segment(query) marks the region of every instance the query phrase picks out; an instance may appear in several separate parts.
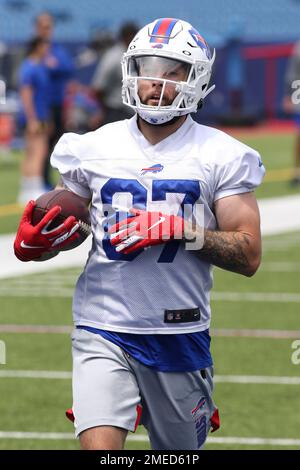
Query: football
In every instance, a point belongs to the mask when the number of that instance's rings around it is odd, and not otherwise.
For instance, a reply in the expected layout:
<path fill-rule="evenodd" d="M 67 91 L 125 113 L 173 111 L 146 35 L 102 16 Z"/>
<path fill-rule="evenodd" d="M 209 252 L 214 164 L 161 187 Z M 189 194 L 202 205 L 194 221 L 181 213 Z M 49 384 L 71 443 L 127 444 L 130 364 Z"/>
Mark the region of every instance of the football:
<path fill-rule="evenodd" d="M 88 236 L 91 232 L 90 217 L 89 209 L 88 208 L 79 196 L 65 189 L 55 189 L 40 196 L 36 201 L 36 205 L 33 211 L 32 218 L 32 225 L 37 225 L 47 212 L 52 208 L 58 204 L 61 208 L 61 213 L 57 215 L 48 227 L 50 230 L 60 225 L 66 219 L 70 216 L 74 216 L 79 223 L 80 226 L 77 232 L 80 236 L 77 240 L 65 246 L 61 251 L 66 251 L 74 248 L 80 245 Z"/>

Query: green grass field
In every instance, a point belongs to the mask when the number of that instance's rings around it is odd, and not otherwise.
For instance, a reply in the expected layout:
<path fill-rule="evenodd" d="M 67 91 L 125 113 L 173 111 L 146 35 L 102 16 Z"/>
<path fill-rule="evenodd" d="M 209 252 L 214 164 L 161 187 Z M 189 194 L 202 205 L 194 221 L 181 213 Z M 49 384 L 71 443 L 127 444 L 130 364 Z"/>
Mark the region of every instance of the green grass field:
<path fill-rule="evenodd" d="M 299 378 L 300 366 L 292 363 L 292 343 L 300 334 L 299 308 L 300 232 L 263 238 L 264 249 L 262 266 L 255 276 L 249 279 L 216 268 L 212 305 L 212 349 L 215 365 L 216 381 L 214 399 L 220 410 L 222 428 L 212 438 L 232 438 L 289 439 L 285 446 L 275 441 L 259 445 L 252 443 L 218 443 L 212 440 L 206 445 L 206 449 L 300 449 L 300 402 L 299 385 L 282 383 L 282 377 Z M 33 372 L 46 371 L 60 372 L 71 371 L 70 333 L 46 332 L 42 333 L 22 331 L 22 326 L 72 326 L 71 297 L 75 281 L 79 273 L 79 269 L 65 269 L 15 278 L 0 280 L 0 340 L 6 343 L 7 365 L 0 365 L 0 449 L 79 449 L 78 442 L 70 437 L 73 432 L 73 426 L 65 417 L 64 412 L 71 404 L 71 381 L 69 377 L 59 378 L 32 378 Z M 247 137 L 247 143 L 260 151 L 267 167 L 278 178 L 278 170 L 291 168 L 292 136 Z M 18 182 L 17 167 L 20 155 L 13 155 L 10 162 L 0 163 L 1 202 L 0 210 L 1 233 L 14 232 L 19 214 L 7 215 L 2 209 L 14 203 Z M 293 193 L 284 177 L 280 180 L 266 182 L 257 193 L 257 197 L 269 197 Z M 135 435 L 130 434 L 127 444 L 127 449 L 149 449 L 145 429 L 140 428 Z M 55 439 L 40 438 L 42 433 L 59 433 Z M 13 438 L 12 432 L 29 433 L 39 433 L 35 436 L 23 435 Z M 234 383 L 229 376 L 244 377 L 244 383 Z M 3 332 L 4 325 L 15 325 L 10 332 Z M 9 371 L 24 371 L 19 378 L 15 373 L 8 377 Z M 250 382 L 258 375 L 264 383 Z M 31 371 L 28 377 L 24 377 L 25 371 Z M 231 301 L 225 296 L 232 292 Z M 275 383 L 267 383 L 273 377 Z"/>

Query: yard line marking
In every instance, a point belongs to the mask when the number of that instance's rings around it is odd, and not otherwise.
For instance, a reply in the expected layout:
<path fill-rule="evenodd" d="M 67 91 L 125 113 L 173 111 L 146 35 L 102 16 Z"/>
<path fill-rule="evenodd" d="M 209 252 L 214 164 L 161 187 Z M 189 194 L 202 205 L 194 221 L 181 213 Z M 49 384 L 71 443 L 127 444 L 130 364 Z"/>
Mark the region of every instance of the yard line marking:
<path fill-rule="evenodd" d="M 300 446 L 300 439 L 276 438 L 266 438 L 252 437 L 254 438 L 248 437 L 243 438 L 237 437 L 208 437 L 206 443 L 209 444 L 229 444 L 252 445 L 260 445 L 283 446 Z"/>
<path fill-rule="evenodd" d="M 0 431 L 0 439 L 22 439 L 45 440 L 76 440 L 74 433 L 50 432 L 29 432 L 7 431 Z M 144 434 L 138 434 L 136 435 L 129 435 L 127 439 L 128 441 L 137 442 L 148 442 L 149 440 L 148 436 Z"/>
<path fill-rule="evenodd" d="M 278 438 L 243 437 L 245 438 L 237 437 L 208 437 L 205 444 L 232 444 L 260 446 L 260 445 L 283 446 L 293 446 L 297 447 L 300 446 L 300 439 Z M 22 439 L 45 440 L 75 440 L 75 437 L 73 433 L 52 432 L 29 432 L 7 431 L 0 431 L 0 439 Z M 129 435 L 127 439 L 128 442 L 149 442 L 149 437 L 145 434 L 138 434 L 136 435 Z"/>
<path fill-rule="evenodd" d="M 71 280 L 61 277 L 62 278 L 52 279 L 44 278 L 36 279 L 23 279 L 3 280 L 1 283 L 3 287 L 18 288 L 25 288 L 29 289 L 31 285 L 32 288 L 38 287 L 43 287 L 64 288 L 75 287 L 76 278 Z"/>
<path fill-rule="evenodd" d="M 245 301 L 249 302 L 271 302 L 294 303 L 300 303 L 300 294 L 296 293 L 280 292 L 212 292 L 211 297 L 212 301 L 222 301 L 241 302 Z M 18 288 L 11 286 L 6 286 L 4 285 L 0 286 L 0 296 L 23 297 L 54 297 L 69 298 L 73 296 L 74 292 L 74 287 L 70 288 L 56 287 L 47 286 L 46 290 L 38 286 L 36 287 L 32 284 L 27 286 L 18 286 Z"/>
<path fill-rule="evenodd" d="M 295 377 L 291 376 L 287 377 L 270 376 L 234 375 L 216 375 L 213 380 L 217 383 L 248 384 L 261 384 L 284 385 L 300 385 L 300 377 Z M 68 380 L 72 378 L 72 372 L 68 371 L 55 371 L 33 370 L 0 370 L 0 378 L 47 379 L 64 380 Z"/>
<path fill-rule="evenodd" d="M 73 326 L 63 325 L 58 326 L 56 325 L 29 325 L 5 324 L 7 325 L 2 324 L 0 327 L 0 333 L 28 333 L 55 334 L 70 334 L 74 328 Z M 300 333 L 299 335 L 298 337 L 300 337 Z"/>
<path fill-rule="evenodd" d="M 76 439 L 74 433 L 48 432 L 22 432 L 12 431 L 8 432 L 4 431 L 0 431 L 0 439 L 24 439 L 53 440 L 72 440 Z"/>
<path fill-rule="evenodd" d="M 279 272 L 299 272 L 300 270 L 300 263 L 286 262 L 265 262 L 267 263 L 262 263 L 261 267 L 259 269 L 260 271 Z"/>
<path fill-rule="evenodd" d="M 2 288 L 26 288 L 31 289 L 34 287 L 55 287 L 59 288 L 63 287 L 74 288 L 81 272 L 75 272 L 77 273 L 64 275 L 59 273 L 55 275 L 50 273 L 46 273 L 38 276 L 32 275 L 29 277 L 17 277 L 9 279 L 4 279 L 2 282 Z M 300 272 L 300 262 L 283 262 L 279 261 L 277 262 L 263 262 L 259 269 L 260 271 L 275 272 Z M 300 237 L 298 243 L 300 242 Z"/>
<path fill-rule="evenodd" d="M 52 297 L 71 298 L 74 293 L 74 288 L 52 288 L 50 287 L 45 290 L 45 288 L 34 288 L 33 285 L 31 289 L 26 287 L 21 287 L 21 286 L 17 288 L 12 286 L 12 287 L 6 286 L 1 285 L 0 288 L 0 296 L 21 297 Z"/>
<path fill-rule="evenodd" d="M 282 330 L 260 329 L 237 329 L 215 328 L 210 330 L 211 336 L 226 337 L 241 337 L 258 338 L 281 339 L 296 339 L 300 338 L 300 330 Z M 2 324 L 0 327 L 0 333 L 15 333 L 48 334 L 71 334 L 75 326 L 63 325 L 46 325 L 24 324 Z"/>
<path fill-rule="evenodd" d="M 300 338 L 300 330 L 280 330 L 258 329 L 225 329 L 222 328 L 218 329 L 211 329 L 210 332 L 211 336 L 226 337 L 237 337 L 260 338 L 281 339 L 296 339 Z M 0 329 L 1 332 L 1 326 Z"/>
<path fill-rule="evenodd" d="M 30 370 L 0 370 L 0 378 L 18 378 L 41 379 L 60 379 L 64 380 L 72 378 L 72 373 L 67 371 L 48 371 L 36 370 L 38 371 Z"/>
<path fill-rule="evenodd" d="M 276 292 L 272 293 L 268 292 L 212 292 L 211 299 L 215 301 L 236 301 L 267 302 L 299 303 L 300 301 L 300 294 L 296 293 Z"/>
<path fill-rule="evenodd" d="M 290 248 L 298 245 L 300 241 L 300 234 L 298 233 L 294 233 L 289 235 L 288 234 L 284 234 L 284 236 L 274 236 L 268 239 L 264 238 L 262 242 L 263 246 L 263 252 L 276 250 L 286 250 Z"/>
<path fill-rule="evenodd" d="M 245 384 L 263 384 L 284 385 L 300 385 L 300 377 L 288 377 L 266 376 L 251 376 L 229 375 L 216 375 L 213 380 L 217 383 Z"/>

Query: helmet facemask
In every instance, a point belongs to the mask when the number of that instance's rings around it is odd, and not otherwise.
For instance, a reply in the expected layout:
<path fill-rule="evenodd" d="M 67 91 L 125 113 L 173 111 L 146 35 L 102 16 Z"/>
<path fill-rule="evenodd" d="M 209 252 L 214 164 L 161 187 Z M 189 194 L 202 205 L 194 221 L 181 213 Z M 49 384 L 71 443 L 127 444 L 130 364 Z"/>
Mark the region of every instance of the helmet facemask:
<path fill-rule="evenodd" d="M 122 63 L 123 71 L 123 102 L 137 111 L 143 119 L 152 124 L 161 124 L 169 121 L 175 117 L 187 114 L 196 111 L 198 103 L 203 96 L 204 89 L 199 84 L 204 81 L 207 87 L 209 79 L 205 62 L 195 64 L 188 61 L 184 61 L 159 55 L 125 55 Z M 196 92 L 200 89 L 200 93 Z"/>

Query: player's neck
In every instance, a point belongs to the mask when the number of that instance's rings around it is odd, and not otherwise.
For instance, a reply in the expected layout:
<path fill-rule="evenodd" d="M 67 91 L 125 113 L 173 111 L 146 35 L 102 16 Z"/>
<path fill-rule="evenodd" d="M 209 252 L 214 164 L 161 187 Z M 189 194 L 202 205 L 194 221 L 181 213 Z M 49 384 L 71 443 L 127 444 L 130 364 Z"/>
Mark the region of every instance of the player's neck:
<path fill-rule="evenodd" d="M 137 120 L 137 124 L 139 129 L 146 139 L 153 145 L 158 143 L 166 138 L 178 130 L 184 122 L 187 116 L 185 115 L 178 118 L 178 120 L 167 125 L 166 124 L 162 126 L 158 125 L 154 125 L 150 124 L 138 117 Z"/>

